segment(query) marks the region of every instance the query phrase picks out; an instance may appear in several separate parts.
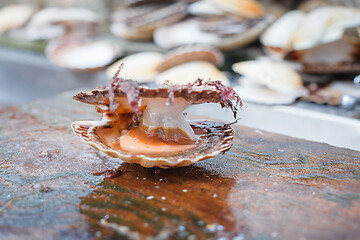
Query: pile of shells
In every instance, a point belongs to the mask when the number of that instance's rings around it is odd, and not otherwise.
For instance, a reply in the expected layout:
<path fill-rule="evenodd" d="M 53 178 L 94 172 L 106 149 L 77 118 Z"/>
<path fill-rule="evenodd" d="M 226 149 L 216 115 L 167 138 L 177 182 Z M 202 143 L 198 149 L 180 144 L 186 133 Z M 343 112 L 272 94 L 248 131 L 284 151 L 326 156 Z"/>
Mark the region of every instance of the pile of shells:
<path fill-rule="evenodd" d="M 114 13 L 112 22 L 110 29 L 113 34 L 124 39 L 138 41 L 142 41 L 151 40 L 153 36 L 153 33 L 157 28 L 178 22 L 185 17 L 187 4 L 183 2 L 177 2 L 170 0 L 159 0 L 155 1 L 137 0 L 125 1 L 125 8 L 119 10 Z"/>
<path fill-rule="evenodd" d="M 268 25 L 271 21 L 272 17 L 266 16 L 263 7 L 257 1 L 253 0 L 238 1 L 234 0 L 201 0 L 190 4 L 188 8 L 188 13 L 192 16 L 180 22 L 167 26 L 156 29 L 154 33 L 154 42 L 159 46 L 165 48 L 170 48 L 188 44 L 200 43 L 213 45 L 223 50 L 232 50 L 243 46 L 256 40 L 259 35 Z"/>
<path fill-rule="evenodd" d="M 228 85 L 229 81 L 225 74 L 217 68 L 222 65 L 224 60 L 223 54 L 215 48 L 202 45 L 189 45 L 174 49 L 165 54 L 161 54 L 156 52 L 143 52 L 130 55 L 118 61 L 107 69 L 107 74 L 111 79 L 122 62 L 125 66 L 122 75 L 125 78 L 132 79 L 142 83 L 155 81 L 158 85 L 162 85 L 166 80 L 174 84 L 186 84 L 194 81 L 199 78 L 206 80 L 220 80 L 223 84 Z"/>
<path fill-rule="evenodd" d="M 274 59 L 280 59 L 293 61 L 299 64 L 298 70 L 307 73 L 328 73 L 351 72 L 360 72 L 360 42 L 359 33 L 357 29 L 360 25 L 360 9 L 342 6 L 328 6 L 315 9 L 307 13 L 298 10 L 290 11 L 279 19 L 265 31 L 260 40 L 268 56 Z"/>

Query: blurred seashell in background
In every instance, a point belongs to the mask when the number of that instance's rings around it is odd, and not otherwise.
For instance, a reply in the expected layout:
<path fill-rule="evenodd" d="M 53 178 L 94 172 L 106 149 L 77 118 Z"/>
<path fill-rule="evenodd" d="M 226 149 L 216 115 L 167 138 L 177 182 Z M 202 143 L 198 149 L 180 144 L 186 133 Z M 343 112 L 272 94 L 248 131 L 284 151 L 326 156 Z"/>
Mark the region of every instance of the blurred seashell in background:
<path fill-rule="evenodd" d="M 360 57 L 360 45 L 359 36 L 347 35 L 347 29 L 356 28 L 360 26 L 360 10 L 352 7 L 336 6 L 330 6 L 312 10 L 309 14 L 299 11 L 292 11 L 283 16 L 265 31 L 260 40 L 269 56 L 276 59 L 284 59 L 296 61 L 303 65 L 299 70 L 308 73 L 323 73 L 346 72 L 360 71 L 359 65 Z"/>
<path fill-rule="evenodd" d="M 114 13 L 114 19 L 110 27 L 111 32 L 115 35 L 122 38 L 129 40 L 141 41 L 152 40 L 154 30 L 160 27 L 172 24 L 179 21 L 186 16 L 186 4 L 182 2 L 172 3 L 171 1 L 166 3 L 154 3 L 144 5 L 137 7 L 131 7 L 122 9 Z"/>
<path fill-rule="evenodd" d="M 129 7 L 136 7 L 150 4 L 155 3 L 170 3 L 174 1 L 168 0 L 123 0 L 123 5 L 128 8 Z"/>
<path fill-rule="evenodd" d="M 211 4 L 204 0 L 199 0 L 189 5 L 188 10 L 189 13 L 193 15 L 200 16 L 210 17 L 219 16 L 223 16 L 224 14 L 224 12 L 219 9 Z"/>
<path fill-rule="evenodd" d="M 59 66 L 73 70 L 80 71 L 92 71 L 100 69 L 110 64 L 117 58 L 123 55 L 123 49 L 119 46 L 111 41 L 105 40 L 79 40 L 69 38 L 71 39 L 66 39 L 52 40 L 47 46 L 45 50 L 46 56 L 55 64 Z"/>
<path fill-rule="evenodd" d="M 163 61 L 158 65 L 157 70 L 160 72 L 164 71 L 173 67 L 187 62 L 196 61 L 206 61 L 211 63 L 219 67 L 223 65 L 224 61 L 224 57 L 221 51 L 213 47 L 202 45 L 197 44 L 193 45 L 185 45 L 181 47 L 172 50 L 165 54 Z"/>
<path fill-rule="evenodd" d="M 166 70 L 158 75 L 157 74 L 156 81 L 157 85 L 162 85 L 165 81 L 169 80 L 173 84 L 187 84 L 193 82 L 199 78 L 205 80 L 205 81 L 209 80 L 214 81 L 221 81 L 225 85 L 229 85 L 229 81 L 225 74 L 218 69 L 215 65 L 209 62 L 205 61 L 192 61 L 185 63 L 181 64 Z"/>
<path fill-rule="evenodd" d="M 258 1 L 254 0 L 205 0 L 224 12 L 247 18 L 259 18 L 263 17 L 265 13 L 263 8 L 261 4 Z"/>
<path fill-rule="evenodd" d="M 36 13 L 31 19 L 29 23 L 26 28 L 26 35 L 29 40 L 47 40 L 63 36 L 71 32 L 75 33 L 79 35 L 81 34 L 86 35 L 93 32 L 98 20 L 98 15 L 95 13 L 89 10 L 81 8 L 68 8 L 64 9 L 60 8 L 45 8 Z"/>
<path fill-rule="evenodd" d="M 156 29 L 154 33 L 154 42 L 159 46 L 165 48 L 171 48 L 189 44 L 209 44 L 224 50 L 232 50 L 238 48 L 255 41 L 262 31 L 269 25 L 273 18 L 265 14 L 261 5 L 257 1 L 249 0 L 234 1 L 232 0 L 220 1 L 204 0 L 190 4 L 188 9 L 189 13 L 196 16 L 174 24 Z"/>
<path fill-rule="evenodd" d="M 153 81 L 158 73 L 157 68 L 161 62 L 163 62 L 164 58 L 163 54 L 156 52 L 139 52 L 125 57 L 119 60 L 113 64 L 107 69 L 106 73 L 109 78 L 113 77 L 119 68 L 120 64 L 123 63 L 125 67 L 121 72 L 123 78 L 127 79 L 131 79 L 136 81 L 142 83 Z"/>
<path fill-rule="evenodd" d="M 334 81 L 334 82 L 324 85 L 317 85 L 310 90 L 311 94 L 307 96 L 302 97 L 302 100 L 312 102 L 319 104 L 323 104 L 336 105 L 334 106 L 340 105 L 341 100 L 342 96 L 346 95 L 355 97 L 360 98 L 360 89 L 354 87 L 354 85 L 352 81 Z"/>
<path fill-rule="evenodd" d="M 159 46 L 165 48 L 170 48 L 188 44 L 196 44 L 196 43 L 212 45 L 223 50 L 229 51 L 246 45 L 256 40 L 260 34 L 268 25 L 272 21 L 270 16 L 262 19 L 250 20 L 245 19 L 240 21 L 233 20 L 226 22 L 213 20 L 212 24 L 206 20 L 194 18 L 155 30 L 154 35 L 154 42 Z M 229 32 L 225 31 L 229 30 Z"/>
<path fill-rule="evenodd" d="M 0 9 L 0 34 L 1 34 L 7 31 L 21 27 L 26 23 L 35 12 L 36 10 L 35 8 L 29 5 L 23 4 L 15 4 L 13 5 L 9 5 Z"/>
<path fill-rule="evenodd" d="M 291 104 L 298 98 L 307 94 L 307 90 L 303 87 L 303 83 L 300 75 L 287 64 L 283 62 L 275 62 L 267 60 L 256 60 L 252 61 L 248 61 L 236 63 L 232 66 L 233 70 L 244 77 L 239 78 L 239 82 L 241 85 L 234 88 L 237 92 L 242 94 L 242 100 L 262 104 Z"/>

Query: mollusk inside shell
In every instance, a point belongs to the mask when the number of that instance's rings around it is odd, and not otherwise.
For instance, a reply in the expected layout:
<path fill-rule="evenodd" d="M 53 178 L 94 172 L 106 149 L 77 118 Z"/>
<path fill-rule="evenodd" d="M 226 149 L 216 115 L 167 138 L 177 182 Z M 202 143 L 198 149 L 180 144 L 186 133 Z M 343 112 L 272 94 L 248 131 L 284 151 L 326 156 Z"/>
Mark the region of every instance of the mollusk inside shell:
<path fill-rule="evenodd" d="M 76 122 L 72 124 L 73 131 L 90 145 L 102 151 L 111 156 L 120 158 L 124 161 L 130 163 L 137 163 L 145 167 L 158 167 L 162 168 L 186 166 L 228 150 L 232 146 L 233 131 L 229 124 L 219 123 L 208 121 L 187 121 L 184 116 L 183 111 L 191 105 L 205 103 L 219 103 L 223 107 L 231 108 L 236 119 L 237 108 L 242 105 L 240 98 L 232 89 L 223 85 L 219 82 L 204 82 L 200 79 L 192 84 L 184 85 L 165 85 L 161 88 L 153 89 L 138 85 L 135 81 L 118 78 L 119 70 L 109 84 L 109 88 L 104 87 L 87 93 L 81 92 L 74 96 L 75 100 L 96 106 L 96 111 L 100 113 L 103 117 L 101 121 L 86 121 Z"/>

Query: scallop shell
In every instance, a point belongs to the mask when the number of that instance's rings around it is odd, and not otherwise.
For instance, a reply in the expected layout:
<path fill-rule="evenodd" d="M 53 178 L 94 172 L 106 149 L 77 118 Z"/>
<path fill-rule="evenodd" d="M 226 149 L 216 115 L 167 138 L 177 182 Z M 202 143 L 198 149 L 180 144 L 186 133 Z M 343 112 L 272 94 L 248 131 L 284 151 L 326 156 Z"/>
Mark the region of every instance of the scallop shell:
<path fill-rule="evenodd" d="M 157 68 L 164 60 L 164 55 L 160 53 L 156 52 L 139 52 L 141 53 L 136 53 L 125 57 L 119 60 L 113 64 L 107 69 L 106 73 L 109 78 L 112 78 L 118 69 L 121 63 L 122 63 L 127 67 L 122 70 L 122 76 L 128 79 L 132 79 L 142 83 L 153 81 L 158 73 Z"/>
<path fill-rule="evenodd" d="M 70 28 L 76 25 L 76 29 L 71 29 L 75 31 L 85 32 L 88 30 L 88 26 L 92 25 L 96 25 L 98 19 L 98 15 L 92 11 L 86 9 L 80 8 L 69 8 L 65 9 L 59 8 L 45 8 L 36 13 L 31 19 L 26 28 L 26 35 L 28 39 L 33 40 L 46 40 L 55 38 L 63 36 L 69 30 L 66 28 Z"/>
<path fill-rule="evenodd" d="M 227 51 L 238 48 L 255 41 L 262 31 L 269 25 L 272 20 L 272 17 L 268 16 L 267 17 L 260 19 L 253 25 L 249 26 L 246 28 L 241 28 L 241 31 L 236 34 L 232 34 L 227 36 L 222 36 L 215 33 L 216 32 L 203 31 L 200 26 L 202 20 L 198 18 L 189 19 L 185 21 L 156 29 L 154 33 L 154 42 L 159 46 L 165 48 L 171 48 L 189 44 L 208 44 Z"/>
<path fill-rule="evenodd" d="M 241 95 L 243 100 L 247 102 L 258 103 L 256 104 L 273 105 L 286 105 L 294 103 L 297 98 L 301 97 L 301 95 L 292 93 L 292 92 L 289 93 L 276 91 L 266 88 L 262 88 L 251 86 L 237 86 L 233 89 L 240 95 Z"/>
<path fill-rule="evenodd" d="M 285 58 L 283 59 L 294 60 L 304 65 L 300 70 L 309 73 L 330 73 L 354 71 L 360 71 L 357 66 L 360 59 L 359 36 L 349 36 L 346 29 L 360 27 L 360 10 L 352 7 L 334 6 L 328 6 L 313 10 L 307 14 L 300 11 L 293 11 L 286 14 L 271 26 L 268 29 L 261 37 L 261 42 L 264 46 L 268 55 L 273 58 L 278 59 Z M 352 66 L 348 65 L 355 64 Z"/>
<path fill-rule="evenodd" d="M 201 45 L 186 45 L 188 46 L 183 46 L 173 50 L 166 53 L 162 62 L 158 65 L 157 70 L 160 72 L 164 71 L 173 67 L 187 62 L 196 61 L 206 61 L 212 63 L 217 66 L 221 66 L 224 62 L 224 57 L 221 51 L 217 50 L 217 49 L 212 47 Z"/>
<path fill-rule="evenodd" d="M 209 3 L 204 0 L 199 0 L 189 5 L 188 10 L 189 13 L 193 15 L 206 17 L 213 16 L 223 16 L 224 14 L 224 12 L 219 9 L 211 4 L 212 3 Z"/>
<path fill-rule="evenodd" d="M 54 40 L 49 43 L 46 48 L 45 51 L 46 56 L 55 64 L 62 67 L 74 70 L 81 71 L 90 71 L 97 70 L 106 66 L 113 62 L 115 59 L 123 54 L 123 50 L 116 44 L 110 41 L 105 40 L 83 41 L 78 40 L 74 39 L 62 39 L 60 40 Z"/>
<path fill-rule="evenodd" d="M 196 148 L 186 152 L 172 156 L 158 157 L 153 157 L 141 154 L 136 155 L 111 148 L 108 143 L 102 143 L 97 135 L 97 129 L 105 127 L 111 127 L 111 123 L 105 126 L 98 126 L 99 122 L 76 122 L 72 124 L 72 126 L 74 133 L 80 136 L 83 141 L 103 152 L 113 157 L 119 158 L 128 163 L 136 163 L 147 168 L 156 167 L 163 168 L 188 166 L 194 163 L 217 155 L 230 149 L 232 145 L 233 137 L 233 131 L 231 127 L 225 124 L 205 121 L 200 122 L 191 122 L 190 124 L 193 129 L 199 129 L 201 130 L 206 129 L 208 134 L 199 136 L 199 142 Z"/>
<path fill-rule="evenodd" d="M 152 39 L 152 37 L 154 30 L 160 27 L 172 24 L 180 20 L 185 17 L 186 13 L 186 4 L 181 2 L 171 4 L 151 4 L 149 5 L 121 10 L 121 12 L 117 15 L 120 15 L 120 19 L 116 20 L 111 24 L 110 29 L 114 35 L 118 36 L 125 39 L 143 41 Z"/>
<path fill-rule="evenodd" d="M 0 9 L 0 34 L 7 31 L 18 28 L 24 25 L 30 18 L 35 12 L 34 8 L 28 5 L 22 4 L 16 4 L 12 5 L 9 5 Z"/>
<path fill-rule="evenodd" d="M 301 11 L 295 10 L 287 13 L 281 17 L 268 28 L 264 32 L 260 37 L 260 41 L 265 48 L 266 53 L 271 57 L 277 59 L 282 59 L 292 47 L 292 38 L 297 28 L 303 20 L 307 14 Z"/>
<path fill-rule="evenodd" d="M 264 104 L 289 104 L 293 102 L 298 98 L 307 94 L 307 90 L 303 87 L 303 83 L 300 75 L 285 63 L 260 60 L 255 61 L 250 61 L 235 63 L 232 67 L 235 72 L 242 74 L 245 78 L 240 78 L 240 84 L 243 85 L 234 89 L 241 95 L 245 101 L 254 102 Z"/>
<path fill-rule="evenodd" d="M 206 1 L 218 8 L 226 12 L 241 16 L 241 17 L 252 18 L 260 18 L 264 16 L 264 10 L 260 3 L 258 1 L 252 0 L 204 0 Z"/>
<path fill-rule="evenodd" d="M 341 39 L 330 43 L 321 44 L 312 48 L 303 50 L 294 51 L 290 51 L 284 58 L 288 60 L 296 61 L 302 64 L 301 71 L 305 73 L 330 73 L 351 72 L 355 72 L 355 73 L 360 71 L 359 65 L 360 59 L 360 42 L 358 39 L 347 37 Z"/>
<path fill-rule="evenodd" d="M 280 62 L 276 62 L 264 60 L 255 60 L 253 61 L 246 61 L 233 64 L 232 68 L 236 72 L 243 75 L 247 78 L 251 80 L 258 85 L 263 85 L 270 89 L 277 91 L 285 92 L 289 92 L 298 91 L 303 89 L 303 83 L 300 75 L 294 70 L 285 63 Z"/>
<path fill-rule="evenodd" d="M 218 69 L 214 64 L 204 61 L 191 61 L 193 62 L 188 62 L 171 68 L 161 73 L 156 76 L 155 80 L 158 85 L 162 85 L 164 82 L 169 81 L 174 84 L 185 84 L 190 83 L 194 81 L 198 78 L 209 80 L 217 81 L 217 80 L 221 81 L 225 85 L 229 85 L 229 81 L 225 74 Z"/>
<path fill-rule="evenodd" d="M 98 89 L 87 93 L 81 92 L 74 96 L 75 100 L 89 104 L 95 105 L 97 110 L 103 117 L 103 121 L 84 121 L 72 123 L 73 132 L 80 136 L 83 141 L 111 156 L 120 158 L 125 162 L 141 164 L 144 167 L 158 167 L 162 168 L 187 166 L 201 160 L 207 159 L 230 149 L 233 138 L 233 130 L 229 124 L 218 123 L 209 121 L 191 121 L 190 125 L 197 137 L 196 147 L 164 156 L 160 155 L 155 156 L 142 153 L 130 153 L 121 149 L 113 147 L 114 139 L 118 138 L 125 130 L 131 128 L 131 120 L 134 115 L 126 101 L 127 93 L 120 89 L 118 87 L 113 94 L 119 106 L 114 113 L 109 111 L 110 107 L 111 97 L 108 89 Z M 189 86 L 173 86 L 172 88 L 166 87 L 155 89 L 151 89 L 143 86 L 139 86 L 139 95 L 141 99 L 139 109 L 144 109 L 146 102 L 161 98 L 169 99 L 169 94 L 173 96 L 174 105 L 179 98 L 193 104 L 197 104 L 209 102 L 219 103 L 224 104 L 224 97 L 223 93 L 215 87 L 197 86 Z M 106 131 L 107 135 L 104 136 L 100 131 Z M 125 112 L 125 115 L 120 114 Z"/>
<path fill-rule="evenodd" d="M 322 86 L 312 90 L 310 95 L 305 97 L 302 97 L 302 100 L 312 102 L 319 104 L 340 105 L 342 96 L 346 95 L 351 96 L 358 98 L 360 98 L 360 89 L 356 88 L 354 88 L 354 86 L 353 82 L 349 81 L 335 81 L 331 83 L 324 86 Z"/>

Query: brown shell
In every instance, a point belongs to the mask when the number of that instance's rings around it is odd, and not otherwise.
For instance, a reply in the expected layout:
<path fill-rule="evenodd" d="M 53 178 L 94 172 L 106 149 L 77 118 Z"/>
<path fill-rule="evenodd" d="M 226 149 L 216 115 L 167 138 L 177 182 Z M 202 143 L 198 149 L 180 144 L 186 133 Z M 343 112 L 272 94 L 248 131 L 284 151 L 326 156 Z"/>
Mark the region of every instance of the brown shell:
<path fill-rule="evenodd" d="M 186 4 L 181 2 L 172 4 L 150 4 L 143 6 L 124 9 L 120 11 L 120 21 L 115 21 L 111 26 L 111 31 L 116 35 L 123 38 L 130 40 L 150 40 L 152 37 L 153 31 L 159 27 L 160 27 L 175 23 L 179 21 L 186 16 Z"/>
<path fill-rule="evenodd" d="M 225 124 L 208 121 L 207 121 L 189 123 L 193 129 L 199 129 L 203 132 L 201 135 L 197 135 L 198 139 L 195 149 L 191 149 L 175 155 L 162 157 L 153 157 L 141 154 L 137 154 L 129 153 L 111 148 L 107 143 L 101 142 L 97 133 L 97 129 L 105 127 L 110 128 L 114 125 L 111 122 L 104 126 L 94 126 L 93 122 L 76 122 L 72 124 L 73 132 L 80 136 L 83 141 L 111 156 L 119 158 L 128 163 L 136 163 L 148 168 L 153 167 L 167 168 L 172 167 L 181 167 L 189 165 L 201 160 L 203 160 L 217 155 L 222 152 L 229 150 L 231 148 L 233 140 L 233 130 L 229 125 Z"/>
<path fill-rule="evenodd" d="M 193 90 L 191 91 L 187 88 L 179 88 L 173 90 L 174 98 L 181 97 L 188 101 L 192 104 L 209 103 L 217 103 L 221 102 L 222 97 L 221 92 L 215 89 L 199 89 L 199 91 Z M 109 89 L 96 89 L 89 92 L 80 92 L 74 96 L 74 99 L 81 102 L 93 105 L 103 105 L 108 106 L 110 105 L 109 96 Z M 145 98 L 156 98 L 154 97 L 168 98 L 169 94 L 169 88 L 164 87 L 156 89 L 147 88 L 146 86 L 140 86 L 140 97 Z M 126 97 L 125 93 L 116 89 L 115 94 L 116 97 Z"/>
<path fill-rule="evenodd" d="M 169 0 L 124 0 L 123 3 L 125 7 L 133 7 L 142 6 L 147 4 L 158 3 L 170 3 L 173 1 Z"/>
<path fill-rule="evenodd" d="M 222 65 L 224 61 L 224 57 L 222 53 L 215 48 L 196 44 L 194 45 L 183 46 L 168 52 L 165 57 L 162 63 L 161 62 L 157 68 L 158 72 L 162 72 L 173 67 L 187 62 L 194 61 L 206 61 L 218 66 Z"/>

